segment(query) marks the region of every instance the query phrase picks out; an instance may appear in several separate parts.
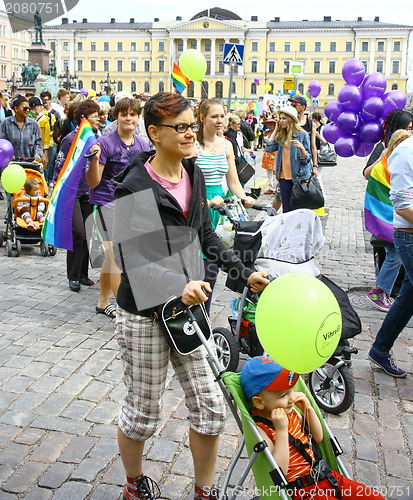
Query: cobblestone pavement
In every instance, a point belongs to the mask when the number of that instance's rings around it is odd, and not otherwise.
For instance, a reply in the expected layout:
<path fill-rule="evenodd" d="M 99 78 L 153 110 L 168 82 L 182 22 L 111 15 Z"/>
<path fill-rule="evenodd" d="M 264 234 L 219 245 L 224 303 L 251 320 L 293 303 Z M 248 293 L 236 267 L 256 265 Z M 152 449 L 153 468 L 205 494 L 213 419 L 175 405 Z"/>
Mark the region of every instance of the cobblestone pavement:
<path fill-rule="evenodd" d="M 70 292 L 66 278 L 64 251 L 59 251 L 55 257 L 42 258 L 38 246 L 23 246 L 22 256 L 8 258 L 0 250 L 0 500 L 116 500 L 120 498 L 124 475 L 116 443 L 116 416 L 124 393 L 121 364 L 113 334 L 114 322 L 94 312 L 97 299 L 97 289 L 83 287 L 80 293 Z M 352 367 L 356 388 L 355 402 L 351 409 L 339 416 L 326 415 L 326 421 L 344 447 L 344 461 L 354 478 L 375 487 L 390 499 L 412 499 L 413 403 L 412 374 L 413 325 L 406 329 L 397 341 L 394 352 L 397 362 L 410 373 L 406 379 L 393 379 L 372 366 L 366 357 L 373 337 L 385 314 L 368 305 L 364 294 L 374 282 L 372 251 L 363 228 L 362 211 L 365 182 L 361 176 L 362 158 L 341 159 L 337 168 L 325 169 L 324 178 L 329 216 L 324 223 L 326 242 L 318 258 L 323 273 L 349 292 L 363 323 L 363 332 L 352 342 L 359 350 Z M 164 496 L 171 499 L 190 499 L 193 483 L 191 458 L 188 446 L 187 415 L 180 387 L 170 375 L 165 396 L 163 419 L 155 436 L 149 440 L 146 449 L 144 471 L 160 484 Z M 237 445 L 239 434 L 233 419 L 229 417 L 227 427 L 220 444 L 217 478 L 220 482 Z M 214 326 L 226 326 L 229 300 L 235 295 L 224 288 L 221 278 L 216 289 L 212 312 Z M 5 201 L 0 203 L 0 215 L 5 212 Z M 265 178 L 264 172 L 258 167 L 258 178 Z M 263 195 L 261 201 L 270 203 L 270 197 Z M 96 280 L 99 274 L 92 270 L 91 277 Z"/>

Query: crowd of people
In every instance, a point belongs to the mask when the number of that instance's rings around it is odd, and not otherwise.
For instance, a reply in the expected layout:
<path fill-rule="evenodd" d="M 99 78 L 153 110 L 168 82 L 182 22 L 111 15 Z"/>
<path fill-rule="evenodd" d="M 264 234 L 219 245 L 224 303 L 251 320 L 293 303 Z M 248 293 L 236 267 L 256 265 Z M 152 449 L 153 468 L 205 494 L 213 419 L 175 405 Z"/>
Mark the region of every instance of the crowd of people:
<path fill-rule="evenodd" d="M 86 117 L 96 137 L 80 180 L 73 212 L 72 230 L 74 247 L 65 257 L 70 291 L 79 292 L 82 286 L 95 285 L 89 277 L 89 254 L 86 221 L 92 217 L 104 249 L 104 258 L 99 278 L 99 295 L 95 312 L 115 319 L 115 329 L 124 366 L 124 380 L 128 390 L 118 418 L 118 443 L 127 478 L 123 493 L 124 500 L 152 499 L 158 496 L 157 486 L 144 472 L 142 466 L 145 442 L 154 434 L 159 423 L 169 360 L 184 391 L 190 425 L 189 440 L 195 471 L 194 500 L 218 498 L 213 484 L 219 437 L 225 421 L 224 403 L 202 349 L 184 357 L 170 349 L 157 320 L 160 306 L 172 295 L 178 295 L 185 305 L 206 303 L 208 313 L 214 286 L 219 268 L 234 275 L 254 292 L 261 292 L 268 284 L 267 273 L 248 270 L 232 251 L 227 249 L 214 230 L 220 216 L 212 207 L 223 205 L 225 196 L 236 195 L 248 209 L 256 203 L 239 179 L 237 169 L 243 159 L 252 159 L 259 148 L 264 149 L 263 166 L 268 172 L 269 187 L 265 194 L 274 196 L 274 206 L 284 212 L 291 211 L 290 198 L 294 179 L 299 176 L 304 183 L 314 174 L 321 178 L 322 171 L 318 166 L 318 152 L 329 145 L 322 134 L 324 120 L 320 113 L 307 113 L 307 99 L 301 96 L 290 97 L 287 107 L 258 116 L 242 107 L 228 110 L 219 99 L 204 99 L 195 107 L 179 93 L 160 93 L 142 103 L 142 97 L 123 91 L 113 96 L 87 97 L 61 89 L 54 103 L 50 92 L 15 97 L 10 103 L 10 114 L 4 100 L 0 109 L 0 137 L 10 141 L 14 149 L 14 160 L 30 159 L 42 165 L 48 182 L 53 185 L 65 161 L 81 120 Z M 412 234 L 413 230 L 413 162 L 412 115 L 401 112 L 388 117 L 383 128 L 383 139 L 372 154 L 364 173 L 368 179 L 376 165 L 386 159 L 390 174 L 390 187 L 387 194 L 395 210 L 393 240 L 386 245 L 386 261 L 368 298 L 388 314 L 369 353 L 369 358 L 390 375 L 401 378 L 407 374 L 392 359 L 390 349 L 413 314 Z M 259 395 L 264 386 L 249 395 L 258 411 L 285 432 L 288 422 L 284 416 L 275 418 Z M 406 270 L 403 284 L 396 300 L 391 296 L 395 277 L 401 266 Z M 299 394 L 294 400 L 304 411 L 308 411 L 308 402 Z M 25 208 L 21 205 L 22 216 L 34 225 Z M 286 472 L 288 468 L 288 455 L 284 449 L 282 455 Z M 37 188 L 28 184 L 25 188 L 29 194 Z M 275 449 L 275 440 L 267 440 L 271 449 Z M 312 415 L 315 430 L 320 425 Z M 45 218 L 42 212 L 38 220 L 41 224 Z"/>

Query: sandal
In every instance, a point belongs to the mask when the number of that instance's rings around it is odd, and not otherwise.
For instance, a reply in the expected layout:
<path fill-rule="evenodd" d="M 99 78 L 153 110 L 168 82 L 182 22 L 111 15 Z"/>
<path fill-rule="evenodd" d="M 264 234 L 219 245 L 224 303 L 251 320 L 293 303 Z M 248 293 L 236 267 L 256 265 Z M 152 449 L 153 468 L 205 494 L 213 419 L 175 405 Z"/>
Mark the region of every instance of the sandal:
<path fill-rule="evenodd" d="M 96 307 L 95 309 L 97 313 L 103 314 L 113 319 L 114 318 L 116 317 L 116 309 L 114 305 L 110 304 L 104 308 L 100 308 Z"/>

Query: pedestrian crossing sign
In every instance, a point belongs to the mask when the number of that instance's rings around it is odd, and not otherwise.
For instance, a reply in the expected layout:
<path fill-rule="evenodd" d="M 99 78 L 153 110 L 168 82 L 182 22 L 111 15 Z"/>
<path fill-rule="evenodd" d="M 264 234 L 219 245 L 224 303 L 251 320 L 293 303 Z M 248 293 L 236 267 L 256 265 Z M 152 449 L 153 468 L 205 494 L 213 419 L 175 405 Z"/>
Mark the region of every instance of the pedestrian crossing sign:
<path fill-rule="evenodd" d="M 227 43 L 224 46 L 223 61 L 221 61 L 225 64 L 229 64 L 234 63 L 238 65 L 243 65 L 244 51 L 244 45 Z"/>

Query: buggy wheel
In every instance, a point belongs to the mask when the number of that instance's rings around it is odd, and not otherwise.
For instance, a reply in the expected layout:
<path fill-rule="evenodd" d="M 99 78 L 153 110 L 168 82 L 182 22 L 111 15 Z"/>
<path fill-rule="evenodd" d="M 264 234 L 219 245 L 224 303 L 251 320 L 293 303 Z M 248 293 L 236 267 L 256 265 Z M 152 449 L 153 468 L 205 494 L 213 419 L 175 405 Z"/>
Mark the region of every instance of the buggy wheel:
<path fill-rule="evenodd" d="M 3 245 L 4 239 L 4 231 L 2 230 L 0 230 L 0 247 L 4 246 Z"/>
<path fill-rule="evenodd" d="M 15 253 L 15 257 L 19 257 L 21 254 L 21 244 L 20 240 L 16 240 L 16 246 Z"/>
<path fill-rule="evenodd" d="M 50 256 L 55 256 L 57 252 L 57 248 L 55 246 L 51 245 L 48 246 L 48 251 Z"/>
<path fill-rule="evenodd" d="M 228 330 L 224 328 L 219 327 L 214 329 L 213 330 L 213 334 L 215 347 L 217 352 L 217 357 L 224 367 L 225 371 L 234 371 L 237 369 L 239 361 L 239 353 L 238 344 L 236 339 L 234 335 Z"/>
<path fill-rule="evenodd" d="M 47 257 L 48 255 L 48 251 L 46 243 L 43 241 L 41 241 L 40 244 L 40 252 L 43 257 Z"/>
<path fill-rule="evenodd" d="M 6 255 L 9 257 L 11 257 L 13 252 L 13 249 L 11 240 L 7 240 L 6 242 L 5 249 Z"/>
<path fill-rule="evenodd" d="M 323 410 L 332 414 L 339 414 L 347 410 L 354 401 L 355 387 L 353 378 L 348 366 L 342 365 L 332 374 L 335 365 L 342 360 L 338 358 L 332 358 L 316 370 L 309 374 L 308 382 L 310 391 L 319 407 Z"/>

